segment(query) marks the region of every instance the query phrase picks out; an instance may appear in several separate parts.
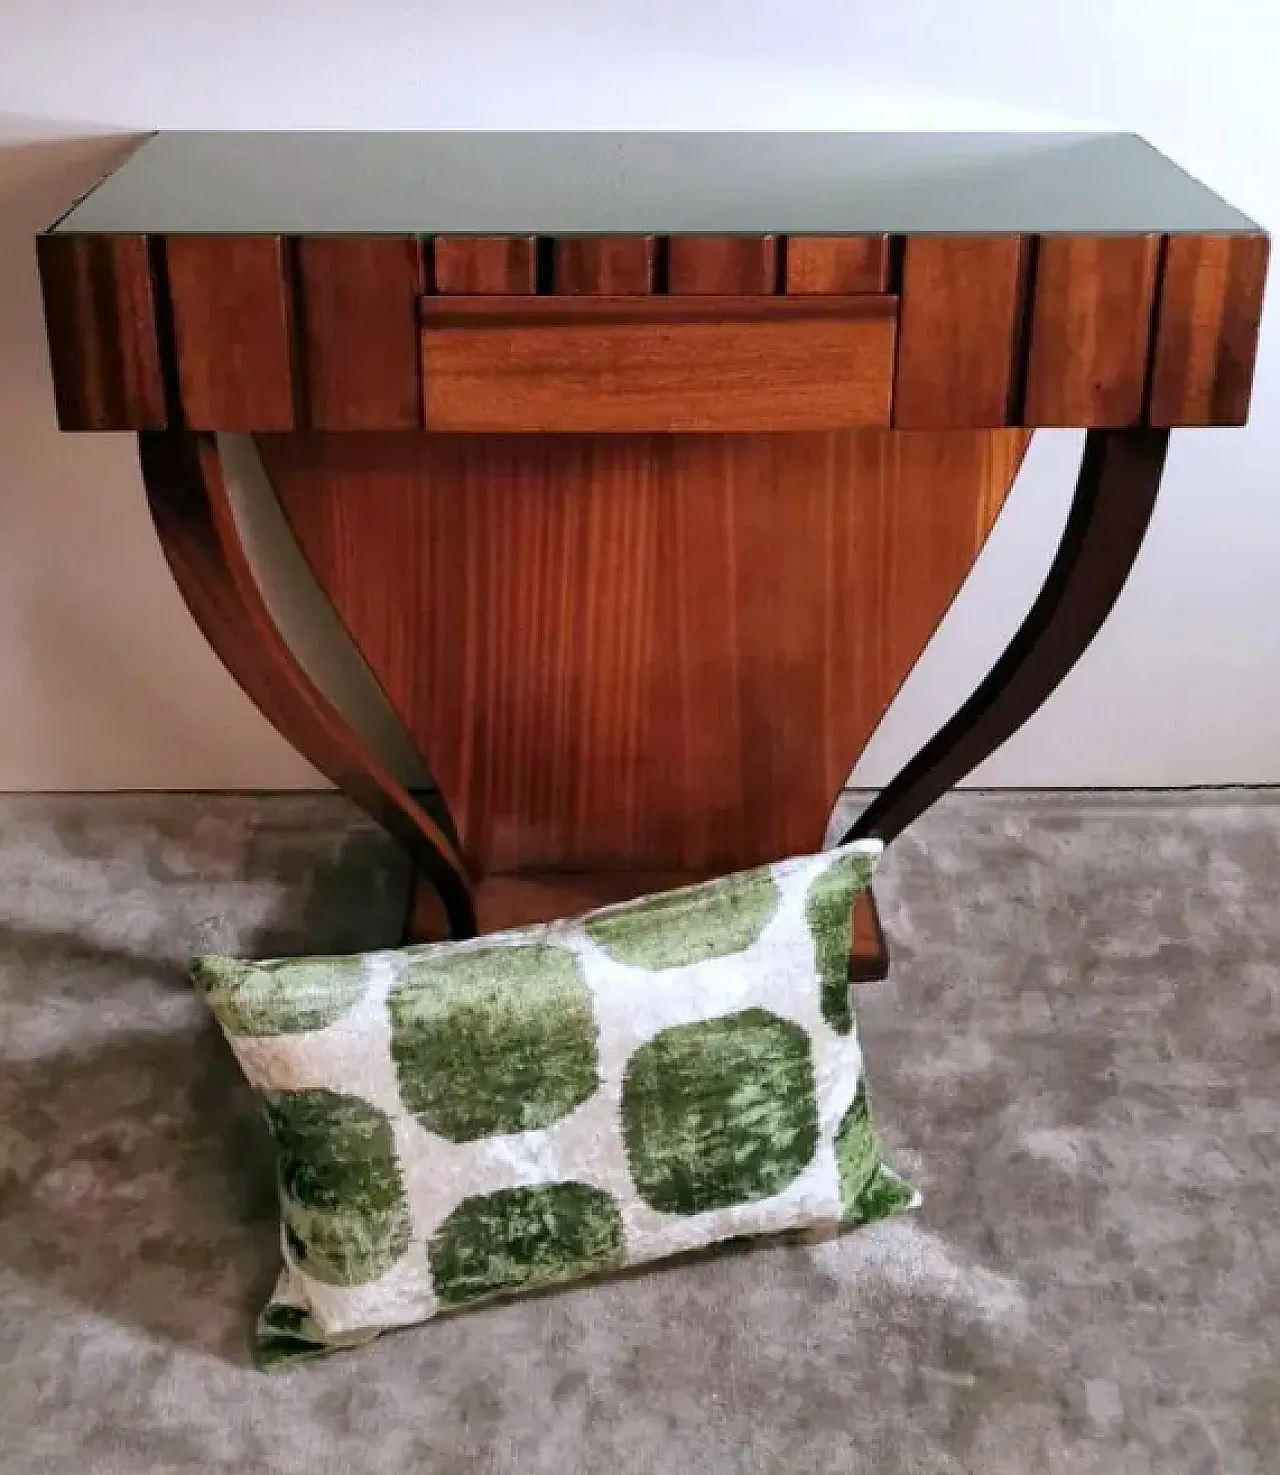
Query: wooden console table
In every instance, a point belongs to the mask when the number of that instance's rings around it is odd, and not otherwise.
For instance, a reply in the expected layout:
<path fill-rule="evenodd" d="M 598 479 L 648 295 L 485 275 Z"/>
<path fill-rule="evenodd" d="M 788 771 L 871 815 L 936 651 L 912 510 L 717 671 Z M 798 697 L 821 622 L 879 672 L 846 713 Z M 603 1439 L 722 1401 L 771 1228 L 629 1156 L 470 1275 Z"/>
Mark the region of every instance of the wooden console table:
<path fill-rule="evenodd" d="M 1171 427 L 1243 424 L 1249 399 L 1268 250 L 1266 234 L 1137 138 L 1123 135 L 373 134 L 157 134 L 38 241 L 57 401 L 64 430 L 135 432 L 159 540 L 190 611 L 229 670 L 282 735 L 405 845 L 419 877 L 413 935 L 469 934 L 819 847 L 839 788 L 975 562 L 1037 426 L 1087 427 L 1082 471 L 1060 547 L 1034 608 L 974 695 L 864 812 L 851 833 L 889 840 L 1022 725 L 1066 675 L 1107 616 L 1136 557 L 1156 496 Z M 884 970 L 872 909 L 855 919 L 853 976 Z"/>

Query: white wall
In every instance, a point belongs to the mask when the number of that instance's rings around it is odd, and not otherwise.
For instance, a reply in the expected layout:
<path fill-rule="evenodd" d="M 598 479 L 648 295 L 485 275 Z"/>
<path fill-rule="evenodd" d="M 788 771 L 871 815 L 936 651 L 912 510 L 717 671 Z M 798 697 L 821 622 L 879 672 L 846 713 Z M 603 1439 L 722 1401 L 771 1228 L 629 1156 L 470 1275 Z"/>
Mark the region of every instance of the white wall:
<path fill-rule="evenodd" d="M 218 0 L 0 0 L 0 789 L 310 785 L 316 777 L 257 716 L 205 647 L 169 584 L 145 511 L 130 439 L 56 434 L 30 238 L 119 154 L 119 142 L 95 135 L 169 127 L 438 127 L 1119 128 L 1140 131 L 1263 223 L 1280 220 L 1275 58 L 1280 52 L 1280 11 L 1271 0 L 645 0 L 481 0 L 445 5 L 423 0 Z M 984 784 L 1143 785 L 1280 781 L 1280 337 L 1264 332 L 1251 430 L 1185 433 L 1175 441 L 1165 492 L 1141 564 L 1109 628 L 1048 708 L 978 775 Z M 1029 604 L 1054 546 L 1074 475 L 1075 438 L 1042 435 L 973 579 L 856 772 L 860 782 L 880 783 L 973 686 Z"/>

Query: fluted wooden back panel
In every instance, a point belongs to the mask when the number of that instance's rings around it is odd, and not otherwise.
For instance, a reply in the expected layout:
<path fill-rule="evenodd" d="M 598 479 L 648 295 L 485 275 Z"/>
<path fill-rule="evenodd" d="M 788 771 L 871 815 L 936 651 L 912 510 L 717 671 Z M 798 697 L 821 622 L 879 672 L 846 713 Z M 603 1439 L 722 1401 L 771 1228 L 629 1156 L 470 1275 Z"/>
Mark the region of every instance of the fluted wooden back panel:
<path fill-rule="evenodd" d="M 801 435 L 528 437 L 317 434 L 262 437 L 264 462 L 305 555 L 439 781 L 468 855 L 480 868 L 636 866 L 694 868 L 750 864 L 819 844 L 837 791 L 970 570 L 1011 485 L 1026 442 L 1021 431 L 955 434 L 864 432 Z"/>

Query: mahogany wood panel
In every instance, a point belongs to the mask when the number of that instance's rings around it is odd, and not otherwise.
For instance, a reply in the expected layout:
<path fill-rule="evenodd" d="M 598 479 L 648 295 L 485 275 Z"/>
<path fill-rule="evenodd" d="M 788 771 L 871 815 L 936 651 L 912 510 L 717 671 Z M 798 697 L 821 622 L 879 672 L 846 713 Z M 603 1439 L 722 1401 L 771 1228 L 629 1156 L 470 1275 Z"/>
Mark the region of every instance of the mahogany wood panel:
<path fill-rule="evenodd" d="M 292 309 L 283 242 L 276 236 L 180 235 L 165 240 L 179 382 L 186 426 L 193 430 L 289 430 L 297 426 Z"/>
<path fill-rule="evenodd" d="M 554 239 L 547 280 L 540 280 L 536 237 L 444 236 L 432 242 L 429 274 L 420 242 L 403 237 L 141 236 L 52 235 L 40 237 L 39 254 L 60 423 L 69 430 L 177 428 L 243 430 L 413 428 L 421 423 L 420 355 L 412 305 L 426 288 L 447 296 L 524 295 L 552 287 L 565 298 L 642 297 L 667 288 L 677 298 L 784 294 L 791 299 L 882 295 L 890 274 L 888 237 L 674 237 L 663 270 L 654 236 Z M 1247 416 L 1270 241 L 1261 235 L 1167 237 L 1151 236 L 915 237 L 905 240 L 893 422 L 899 428 L 979 428 L 1006 425 L 1240 424 Z M 1032 245 L 1035 285 L 1026 301 Z"/>
<path fill-rule="evenodd" d="M 653 236 L 559 238 L 555 243 L 555 292 L 565 294 L 596 295 L 646 294 L 653 290 L 656 242 Z"/>
<path fill-rule="evenodd" d="M 1269 238 L 1262 235 L 1169 237 L 1158 321 L 1149 419 L 1153 425 L 1242 425 L 1248 415 L 1269 252 Z"/>
<path fill-rule="evenodd" d="M 670 238 L 668 249 L 668 291 L 673 294 L 772 294 L 777 284 L 777 241 L 775 236 L 753 237 L 675 236 Z"/>
<path fill-rule="evenodd" d="M 38 254 L 59 424 L 64 431 L 107 431 L 164 428 L 166 409 L 147 243 L 143 236 L 86 236 L 47 234 L 38 239 Z"/>
<path fill-rule="evenodd" d="M 379 761 L 302 671 L 272 621 L 241 543 L 213 437 L 184 434 L 153 434 L 140 437 L 141 464 L 148 500 L 164 554 L 181 593 L 199 627 L 228 670 L 276 729 L 305 757 L 403 844 L 417 868 L 437 886 L 455 936 L 470 936 L 476 928 L 469 881 L 449 837 Z"/>
<path fill-rule="evenodd" d="M 598 908 L 708 880 L 713 873 L 611 869 L 587 873 L 536 872 L 484 877 L 475 888 L 475 903 L 479 932 L 483 934 L 583 915 Z M 851 921 L 850 982 L 854 984 L 876 982 L 887 976 L 889 958 L 874 895 L 869 891 L 855 896 Z M 415 878 L 407 937 L 410 942 L 443 941 L 449 936 L 434 887 L 424 878 Z"/>
<path fill-rule="evenodd" d="M 690 872 L 611 869 L 592 872 L 538 871 L 482 877 L 474 889 L 478 929 L 481 934 L 579 916 L 598 908 L 708 880 L 713 873 L 706 871 Z M 448 935 L 441 927 L 433 891 L 428 883 L 416 882 L 410 934 L 411 941 L 441 941 Z"/>
<path fill-rule="evenodd" d="M 1138 424 L 1142 418 L 1161 236 L 1155 235 L 1128 236 L 1045 236 L 1038 244 L 1023 422 L 1029 426 L 1121 427 Z"/>
<path fill-rule="evenodd" d="M 1018 236 L 914 236 L 906 241 L 900 326 L 894 424 L 903 428 L 994 427 L 1009 424 L 1017 337 L 1023 308 L 1025 242 Z"/>
<path fill-rule="evenodd" d="M 1087 438 L 1080 474 L 1064 533 L 1046 580 L 1026 619 L 977 691 L 864 811 L 842 842 L 874 835 L 888 844 L 945 792 L 968 775 L 1035 714 L 1077 662 L 1109 615 L 1137 558 L 1157 496 L 1168 446 L 1168 430 L 1093 430 Z"/>
<path fill-rule="evenodd" d="M 844 294 L 885 292 L 889 284 L 889 237 L 885 235 L 788 237 L 785 246 L 785 291 L 791 294 Z"/>
<path fill-rule="evenodd" d="M 536 289 L 536 237 L 527 236 L 441 236 L 434 239 L 432 250 L 435 292 L 445 294 L 533 293 Z"/>
<path fill-rule="evenodd" d="M 882 981 L 888 976 L 889 954 L 879 914 L 872 890 L 856 894 L 852 905 L 850 959 L 849 966 L 850 982 L 856 984 Z"/>
<path fill-rule="evenodd" d="M 310 425 L 321 430 L 403 429 L 418 426 L 421 415 L 415 302 L 425 289 L 422 248 L 417 238 L 375 237 L 303 237 L 297 244 L 302 306 L 302 351 Z"/>
<path fill-rule="evenodd" d="M 792 299 L 628 297 L 598 298 L 476 298 L 464 299 L 423 298 L 422 350 L 424 417 L 427 429 L 444 431 L 547 432 L 802 430 L 889 424 L 892 387 L 895 299 L 885 297 Z"/>
<path fill-rule="evenodd" d="M 972 566 L 1016 473 L 1027 437 L 1014 430 L 996 434 L 853 433 L 713 436 L 545 436 L 305 435 L 262 438 L 262 458 L 309 563 L 441 785 L 467 856 L 479 873 L 527 868 L 724 870 L 818 847 L 839 788 Z"/>

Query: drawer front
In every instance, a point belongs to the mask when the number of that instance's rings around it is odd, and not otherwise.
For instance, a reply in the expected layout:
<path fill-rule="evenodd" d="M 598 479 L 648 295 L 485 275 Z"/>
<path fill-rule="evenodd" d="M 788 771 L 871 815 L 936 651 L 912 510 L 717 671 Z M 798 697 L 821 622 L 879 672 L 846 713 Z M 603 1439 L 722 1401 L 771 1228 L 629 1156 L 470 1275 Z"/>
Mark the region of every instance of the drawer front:
<path fill-rule="evenodd" d="M 890 425 L 897 299 L 887 294 L 840 299 L 722 298 L 423 297 L 420 305 L 424 423 L 429 430 L 464 432 L 721 432 L 881 427 Z"/>

